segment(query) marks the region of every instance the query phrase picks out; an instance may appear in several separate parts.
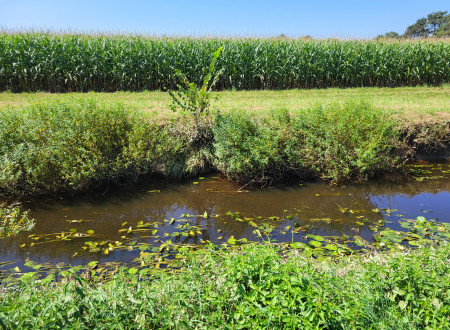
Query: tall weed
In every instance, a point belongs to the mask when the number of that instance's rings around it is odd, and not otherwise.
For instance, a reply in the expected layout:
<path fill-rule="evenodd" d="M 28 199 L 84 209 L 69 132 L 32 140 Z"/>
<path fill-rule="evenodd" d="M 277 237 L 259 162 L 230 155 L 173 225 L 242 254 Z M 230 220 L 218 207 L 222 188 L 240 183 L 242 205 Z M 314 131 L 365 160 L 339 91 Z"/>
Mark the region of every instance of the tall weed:
<path fill-rule="evenodd" d="M 363 102 L 356 102 L 343 105 L 319 106 L 294 114 L 292 122 L 292 129 L 302 148 L 300 155 L 304 164 L 319 178 L 334 181 L 365 180 L 381 172 L 390 171 L 399 166 L 399 161 L 391 152 L 399 135 L 394 122 L 386 113 Z"/>
<path fill-rule="evenodd" d="M 258 118 L 241 111 L 228 112 L 217 116 L 214 128 L 214 165 L 231 179 L 255 183 L 281 179 L 289 175 L 318 178 L 338 182 L 353 180 L 365 180 L 383 171 L 390 171 L 399 166 L 399 160 L 391 153 L 398 135 L 394 121 L 383 112 L 365 103 L 349 103 L 344 105 L 320 106 L 290 114 L 286 111 L 274 111 L 268 116 Z"/>
<path fill-rule="evenodd" d="M 0 160 L 0 191 L 7 194 L 71 191 L 78 191 L 94 184 L 102 184 L 122 178 L 133 177 L 153 171 L 158 164 L 163 164 L 178 147 L 183 148 L 163 126 L 151 122 L 147 117 L 119 104 L 98 104 L 92 99 L 81 102 L 44 101 L 21 109 L 2 109 L 0 123 L 0 148 L 2 156 Z"/>

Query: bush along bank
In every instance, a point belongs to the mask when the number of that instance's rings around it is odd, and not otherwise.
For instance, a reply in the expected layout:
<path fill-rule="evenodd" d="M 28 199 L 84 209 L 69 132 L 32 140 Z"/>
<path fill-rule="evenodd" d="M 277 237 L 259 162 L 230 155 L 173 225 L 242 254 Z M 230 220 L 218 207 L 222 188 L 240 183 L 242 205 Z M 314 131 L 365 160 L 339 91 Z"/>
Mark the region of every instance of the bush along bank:
<path fill-rule="evenodd" d="M 281 180 L 291 175 L 304 178 L 322 179 L 334 182 L 363 181 L 382 173 L 399 169 L 412 149 L 407 146 L 409 135 L 404 133 L 405 125 L 385 113 L 365 103 L 353 103 L 323 107 L 319 106 L 294 113 L 280 110 L 258 116 L 241 111 L 231 111 L 202 118 L 201 123 L 195 122 L 190 114 L 179 112 L 166 119 L 153 119 L 150 114 L 134 109 L 126 109 L 122 104 L 100 104 L 91 99 L 83 101 L 47 101 L 20 108 L 0 109 L 0 192 L 4 195 L 34 195 L 44 193 L 76 192 L 98 185 L 103 185 L 124 180 L 135 181 L 141 176 L 161 171 L 170 177 L 181 178 L 213 170 L 221 171 L 230 179 L 258 185 Z M 436 129 L 442 134 L 432 135 L 448 146 L 448 125 L 438 124 Z"/>
<path fill-rule="evenodd" d="M 324 107 L 320 106 L 291 114 L 286 111 L 276 111 L 263 118 L 252 118 L 242 112 L 232 112 L 217 116 L 215 125 L 213 129 L 215 138 L 215 166 L 230 178 L 245 181 L 263 182 L 292 174 L 301 177 L 310 177 L 340 182 L 356 180 L 365 180 L 381 172 L 391 171 L 400 165 L 400 159 L 393 153 L 394 145 L 398 139 L 398 132 L 395 127 L 395 121 L 391 120 L 386 113 L 379 111 L 364 103 L 351 103 Z"/>
<path fill-rule="evenodd" d="M 139 175 L 148 174 L 161 164 L 172 162 L 183 153 L 184 148 L 183 141 L 177 138 L 168 127 L 149 120 L 136 110 L 126 109 L 120 104 L 97 104 L 93 99 L 80 102 L 57 102 L 49 101 L 18 109 L 2 109 L 0 119 L 0 148 L 2 156 L 0 160 L 0 190 L 5 194 L 32 194 L 80 191 L 94 185 L 105 184 L 124 178 L 136 179 Z"/>
<path fill-rule="evenodd" d="M 0 204 L 0 239 L 17 235 L 20 231 L 28 231 L 34 228 L 35 220 L 28 215 L 28 211 L 22 211 L 19 205 L 12 206 L 8 206 L 5 204 Z"/>

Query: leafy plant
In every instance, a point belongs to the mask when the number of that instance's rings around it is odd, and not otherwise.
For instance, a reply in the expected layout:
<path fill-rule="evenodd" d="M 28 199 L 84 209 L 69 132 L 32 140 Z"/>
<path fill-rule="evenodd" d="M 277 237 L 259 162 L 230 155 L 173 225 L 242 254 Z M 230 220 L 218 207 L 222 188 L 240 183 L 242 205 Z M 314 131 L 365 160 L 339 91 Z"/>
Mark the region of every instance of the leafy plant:
<path fill-rule="evenodd" d="M 215 73 L 215 68 L 216 62 L 223 48 L 221 46 L 214 54 L 207 73 L 203 78 L 203 84 L 199 87 L 195 82 L 189 82 L 188 78 L 180 70 L 176 69 L 175 72 L 181 84 L 177 84 L 178 89 L 175 93 L 170 90 L 168 92 L 172 99 L 171 109 L 175 111 L 180 108 L 190 114 L 194 120 L 194 125 L 196 130 L 200 130 L 200 122 L 209 115 L 209 109 L 211 96 L 210 92 L 218 80 L 220 75 L 224 71 L 222 69 Z"/>
<path fill-rule="evenodd" d="M 0 238 L 3 238 L 17 235 L 20 231 L 28 231 L 32 229 L 35 224 L 35 220 L 28 215 L 28 211 L 22 211 L 20 206 L 8 206 L 4 204 L 0 204 Z"/>
<path fill-rule="evenodd" d="M 213 139 L 211 128 L 212 124 L 209 112 L 211 97 L 211 91 L 223 70 L 215 71 L 216 63 L 222 49 L 221 47 L 215 51 L 207 72 L 202 79 L 202 85 L 200 86 L 193 82 L 189 82 L 187 76 L 177 69 L 175 73 L 179 80 L 178 89 L 176 92 L 168 90 L 172 100 L 171 108 L 174 112 L 181 108 L 182 114 L 186 115 L 177 133 L 183 139 L 187 138 L 189 147 L 184 155 L 169 163 L 167 168 L 170 175 L 180 178 L 186 175 L 195 175 L 207 171 L 210 166 L 212 156 L 211 149 L 211 142 Z"/>
<path fill-rule="evenodd" d="M 398 134 L 394 127 L 394 122 L 386 114 L 364 102 L 356 102 L 343 105 L 318 106 L 290 114 L 286 111 L 273 112 L 270 116 L 256 117 L 244 112 L 232 111 L 217 116 L 213 130 L 215 139 L 214 143 L 215 167 L 232 179 L 246 182 L 263 183 L 273 180 L 277 181 L 289 174 L 305 177 L 319 178 L 332 181 L 366 180 L 382 171 L 390 171 L 398 167 L 400 162 L 392 153 Z"/>
<path fill-rule="evenodd" d="M 282 251 L 276 246 L 268 244 L 248 244 L 229 249 L 213 246 L 195 251 L 185 250 L 186 263 L 178 272 L 165 272 L 146 267 L 117 270 L 110 281 L 101 281 L 94 270 L 88 266 L 84 275 L 80 274 L 81 266 L 61 272 L 56 282 L 54 274 L 42 279 L 33 272 L 22 275 L 19 280 L 10 278 L 3 281 L 0 303 L 0 327 L 7 329 L 52 327 L 65 328 L 109 328 L 113 327 L 134 328 L 221 328 L 244 329 L 256 328 L 347 329 L 403 329 L 448 328 L 450 324 L 450 276 L 450 245 L 444 244 L 436 248 L 430 246 L 401 252 L 353 256 L 337 260 L 313 259 L 296 251 Z"/>
<path fill-rule="evenodd" d="M 290 139 L 290 118 L 287 111 L 273 112 L 270 116 L 257 118 L 243 111 L 229 111 L 229 112 L 217 115 L 213 129 L 214 135 L 214 166 L 231 179 L 260 185 L 280 180 L 291 168 L 285 156 L 285 149 Z"/>
<path fill-rule="evenodd" d="M 123 179 L 135 179 L 140 175 L 147 174 L 162 166 L 184 150 L 184 144 L 172 134 L 169 126 L 152 121 L 144 114 L 132 109 L 127 109 L 121 104 L 99 104 L 92 99 L 81 101 L 46 101 L 32 104 L 21 109 L 0 109 L 0 153 L 4 156 L 0 157 L 0 192 L 4 194 L 29 194 L 71 192 L 80 191 L 96 184 L 102 184 Z"/>
<path fill-rule="evenodd" d="M 343 105 L 318 106 L 294 115 L 292 122 L 293 140 L 297 139 L 302 150 L 290 150 L 293 154 L 291 158 L 299 157 L 302 163 L 320 178 L 335 181 L 365 180 L 383 171 L 388 172 L 398 167 L 400 162 L 392 153 L 395 143 L 398 139 L 398 132 L 394 127 L 395 123 L 387 114 L 365 102 L 351 102 Z"/>

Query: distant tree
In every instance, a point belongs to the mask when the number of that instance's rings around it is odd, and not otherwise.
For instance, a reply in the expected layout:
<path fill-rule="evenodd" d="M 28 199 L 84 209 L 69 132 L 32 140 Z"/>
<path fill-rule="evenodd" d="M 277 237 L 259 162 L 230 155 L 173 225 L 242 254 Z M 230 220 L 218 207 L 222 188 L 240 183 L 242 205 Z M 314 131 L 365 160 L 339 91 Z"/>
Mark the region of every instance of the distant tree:
<path fill-rule="evenodd" d="M 421 18 L 417 20 L 415 24 L 409 26 L 403 35 L 403 37 L 418 38 L 423 37 L 427 37 L 428 33 L 426 29 L 427 25 L 427 19 L 425 18 Z"/>
<path fill-rule="evenodd" d="M 435 12 L 428 15 L 427 17 L 427 21 L 428 25 L 427 30 L 429 34 L 434 35 L 440 28 L 440 27 L 446 23 L 447 15 L 447 11 L 438 11 L 440 12 Z"/>
<path fill-rule="evenodd" d="M 436 31 L 435 34 L 435 36 L 440 37 L 450 37 L 450 15 L 446 15 L 445 18 L 445 20 Z"/>
<path fill-rule="evenodd" d="M 418 19 L 415 23 L 409 26 L 403 35 L 403 37 L 418 38 L 423 38 L 431 36 L 449 36 L 450 24 L 450 16 L 447 11 L 439 11 L 428 14 L 427 18 L 422 18 Z"/>
<path fill-rule="evenodd" d="M 388 32 L 383 35 L 378 35 L 377 38 L 399 38 L 400 36 L 397 32 L 391 31 L 392 32 Z"/>

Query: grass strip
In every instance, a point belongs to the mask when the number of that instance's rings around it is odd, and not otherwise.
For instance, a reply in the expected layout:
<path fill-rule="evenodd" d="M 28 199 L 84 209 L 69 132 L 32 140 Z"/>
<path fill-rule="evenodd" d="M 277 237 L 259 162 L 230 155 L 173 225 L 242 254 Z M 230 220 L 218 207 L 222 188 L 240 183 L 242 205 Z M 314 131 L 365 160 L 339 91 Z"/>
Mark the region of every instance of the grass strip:
<path fill-rule="evenodd" d="M 387 88 L 350 88 L 346 89 L 334 88 L 324 89 L 267 91 L 231 91 L 211 92 L 211 98 L 215 100 L 211 104 L 211 111 L 245 110 L 251 113 L 263 115 L 272 110 L 279 108 L 295 111 L 312 107 L 318 104 L 325 106 L 337 103 L 345 103 L 357 100 L 364 100 L 372 104 L 375 108 L 384 110 L 407 119 L 411 117 L 416 117 L 421 120 L 426 116 L 441 117 L 449 119 L 450 113 L 450 84 L 437 87 L 426 86 Z M 23 106 L 51 99 L 62 101 L 83 100 L 86 96 L 100 103 L 123 103 L 125 107 L 138 108 L 150 113 L 154 116 L 167 119 L 172 117 L 173 112 L 169 111 L 170 97 L 167 92 L 151 91 L 142 92 L 87 93 L 69 93 L 53 94 L 41 92 L 31 93 L 16 93 L 6 92 L 0 93 L 0 107 L 17 106 Z"/>

